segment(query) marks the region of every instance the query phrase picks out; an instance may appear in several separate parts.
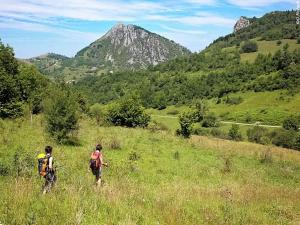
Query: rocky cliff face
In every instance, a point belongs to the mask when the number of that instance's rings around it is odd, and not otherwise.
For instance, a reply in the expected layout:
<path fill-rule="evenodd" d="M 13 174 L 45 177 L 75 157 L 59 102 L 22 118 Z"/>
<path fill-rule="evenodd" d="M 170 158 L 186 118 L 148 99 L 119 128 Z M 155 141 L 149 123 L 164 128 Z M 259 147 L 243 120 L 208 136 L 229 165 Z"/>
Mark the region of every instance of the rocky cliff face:
<path fill-rule="evenodd" d="M 152 33 L 138 26 L 132 25 L 117 24 L 102 37 L 77 53 L 75 59 L 81 62 L 88 62 L 88 64 L 98 67 L 108 67 L 122 69 L 144 68 L 150 65 L 154 65 L 172 58 L 189 54 L 190 51 L 176 43 L 154 33 Z"/>
<path fill-rule="evenodd" d="M 236 23 L 234 27 L 234 32 L 236 32 L 244 28 L 249 26 L 250 24 L 250 20 L 249 20 L 245 17 L 242 16 Z"/>

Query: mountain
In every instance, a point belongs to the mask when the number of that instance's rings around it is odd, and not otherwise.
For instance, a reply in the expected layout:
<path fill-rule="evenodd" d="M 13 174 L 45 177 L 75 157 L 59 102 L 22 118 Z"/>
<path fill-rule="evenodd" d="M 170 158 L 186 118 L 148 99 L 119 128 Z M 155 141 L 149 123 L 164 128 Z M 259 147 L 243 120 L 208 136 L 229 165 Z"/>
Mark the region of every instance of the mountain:
<path fill-rule="evenodd" d="M 232 93 L 247 92 L 270 92 L 281 91 L 289 93 L 300 93 L 300 39 L 295 40 L 300 30 L 296 30 L 297 26 L 292 19 L 296 17 L 296 12 L 281 12 L 269 13 L 260 18 L 249 18 L 250 25 L 241 29 L 236 32 L 220 38 L 200 53 L 195 53 L 185 56 L 176 58 L 141 71 L 125 71 L 111 74 L 105 73 L 100 76 L 88 76 L 78 81 L 75 86 L 87 96 L 92 103 L 99 102 L 103 104 L 124 97 L 122 96 L 138 95 L 145 107 L 151 107 L 161 109 L 170 105 L 183 105 L 190 104 L 193 99 L 212 99 L 217 102 L 232 102 L 226 98 Z M 268 115 L 268 122 L 275 122 L 270 120 L 274 111 L 258 110 L 256 121 L 260 121 Z M 241 50 L 245 43 L 254 43 L 258 45 L 255 52 L 245 53 Z M 244 108 L 239 117 L 246 118 L 248 108 Z M 275 41 L 268 39 L 277 30 Z M 239 104 L 241 99 L 235 99 L 233 104 Z M 228 108 L 228 115 L 234 112 Z M 264 103 L 257 106 L 263 107 Z M 284 115 L 288 114 L 281 111 Z"/>
<path fill-rule="evenodd" d="M 81 50 L 72 58 L 67 57 L 52 53 L 29 59 L 28 61 L 34 64 L 39 68 L 41 72 L 54 76 L 65 76 L 66 79 L 77 79 L 85 76 L 88 74 L 100 74 L 107 71 L 144 69 L 150 65 L 155 65 L 177 57 L 189 55 L 191 52 L 186 48 L 168 39 L 144 29 L 138 26 L 132 25 L 117 24 L 108 31 L 105 35 Z"/>
<path fill-rule="evenodd" d="M 47 75 L 52 73 L 56 70 L 61 68 L 64 62 L 70 59 L 70 58 L 65 56 L 53 53 L 48 53 L 43 55 L 42 55 L 32 58 L 25 60 L 25 61 L 36 65 L 39 70 L 43 73 Z"/>
<path fill-rule="evenodd" d="M 132 25 L 117 24 L 102 37 L 89 45 L 89 46 L 79 51 L 75 57 L 75 61 L 83 61 L 91 65 L 99 67 L 109 67 L 121 69 L 138 69 L 145 68 L 149 65 L 154 65 L 179 56 L 187 55 L 191 52 L 184 47 L 159 35 L 146 30 L 138 26 Z"/>

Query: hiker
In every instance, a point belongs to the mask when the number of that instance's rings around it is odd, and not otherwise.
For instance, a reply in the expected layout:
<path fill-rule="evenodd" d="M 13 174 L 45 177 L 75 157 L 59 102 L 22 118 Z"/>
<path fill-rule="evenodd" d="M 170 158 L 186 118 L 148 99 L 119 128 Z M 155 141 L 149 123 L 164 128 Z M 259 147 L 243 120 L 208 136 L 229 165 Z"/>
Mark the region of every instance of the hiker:
<path fill-rule="evenodd" d="M 56 181 L 56 177 L 54 167 L 53 168 L 54 161 L 52 155 L 52 147 L 50 146 L 46 146 L 45 149 L 45 154 L 40 154 L 38 157 L 39 166 L 38 164 L 39 173 L 40 175 L 45 178 L 45 183 L 43 187 L 43 194 L 45 194 L 51 190 L 51 189 L 54 185 Z"/>
<path fill-rule="evenodd" d="M 99 186 L 101 185 L 102 170 L 102 166 L 108 166 L 108 164 L 103 161 L 102 145 L 101 144 L 97 144 L 95 149 L 96 150 L 92 152 L 90 162 L 90 168 L 92 171 L 93 175 L 95 175 L 96 181 L 96 185 Z"/>

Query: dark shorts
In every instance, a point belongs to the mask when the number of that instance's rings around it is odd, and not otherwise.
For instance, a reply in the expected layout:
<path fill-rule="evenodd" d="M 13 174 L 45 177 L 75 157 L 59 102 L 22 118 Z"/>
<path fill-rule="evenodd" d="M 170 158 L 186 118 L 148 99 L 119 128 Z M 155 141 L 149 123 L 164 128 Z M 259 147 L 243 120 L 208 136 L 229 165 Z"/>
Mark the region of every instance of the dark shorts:
<path fill-rule="evenodd" d="M 100 167 L 99 169 L 95 169 L 93 172 L 93 173 L 96 177 L 97 181 L 100 177 L 101 179 L 102 172 L 102 168 Z"/>

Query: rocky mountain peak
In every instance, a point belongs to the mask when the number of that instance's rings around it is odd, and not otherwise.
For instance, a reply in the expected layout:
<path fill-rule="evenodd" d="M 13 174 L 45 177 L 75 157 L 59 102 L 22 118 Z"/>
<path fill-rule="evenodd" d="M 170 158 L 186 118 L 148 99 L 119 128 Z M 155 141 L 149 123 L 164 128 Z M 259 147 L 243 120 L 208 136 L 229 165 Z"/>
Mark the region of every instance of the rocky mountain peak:
<path fill-rule="evenodd" d="M 236 32 L 240 30 L 249 26 L 250 24 L 250 19 L 249 21 L 246 17 L 242 16 L 241 16 L 234 26 L 234 32 Z"/>
<path fill-rule="evenodd" d="M 163 62 L 169 59 L 189 54 L 189 50 L 178 44 L 159 35 L 146 30 L 143 28 L 132 24 L 126 25 L 118 23 L 109 30 L 104 36 L 92 43 L 87 47 L 78 52 L 75 58 L 82 57 L 86 61 L 98 67 L 107 67 L 121 69 L 145 68 L 149 65 L 155 65 L 158 63 Z"/>

